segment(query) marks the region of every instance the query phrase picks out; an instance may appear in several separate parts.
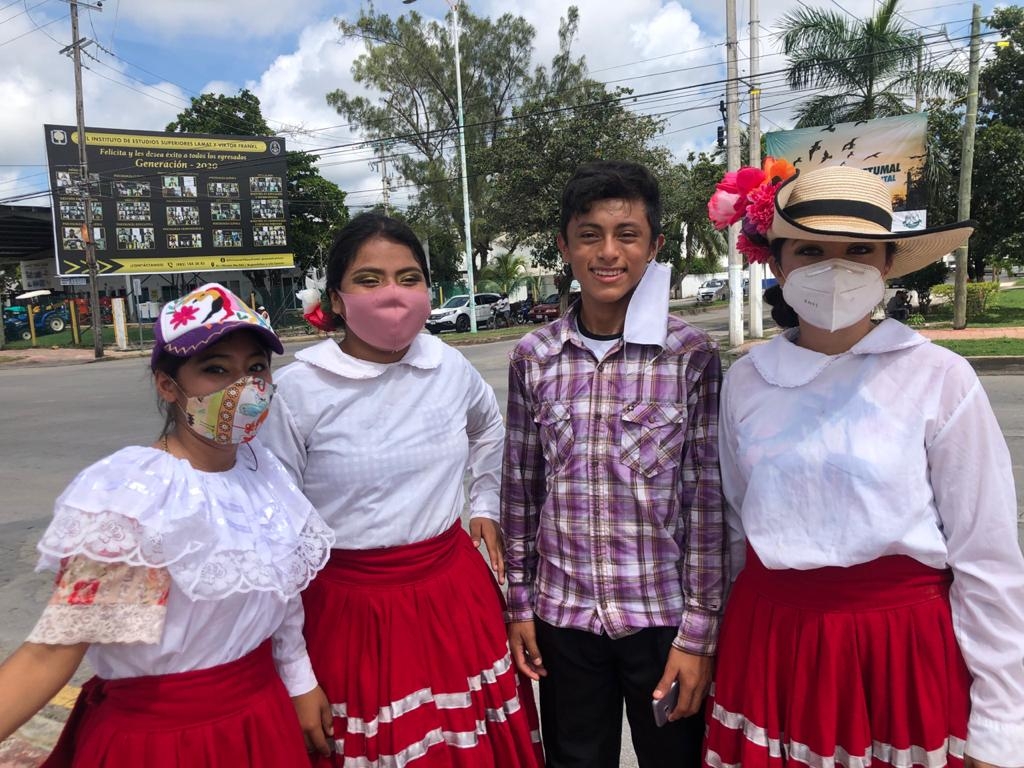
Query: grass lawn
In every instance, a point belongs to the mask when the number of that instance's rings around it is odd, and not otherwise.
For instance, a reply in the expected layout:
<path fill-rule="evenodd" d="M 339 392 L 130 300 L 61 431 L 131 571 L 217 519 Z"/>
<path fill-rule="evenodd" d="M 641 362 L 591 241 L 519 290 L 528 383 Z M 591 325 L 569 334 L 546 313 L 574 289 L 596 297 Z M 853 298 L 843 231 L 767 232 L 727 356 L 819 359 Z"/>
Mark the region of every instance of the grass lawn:
<path fill-rule="evenodd" d="M 36 346 L 48 348 L 53 346 L 68 347 L 74 347 L 70 326 L 60 333 L 37 335 Z M 7 339 L 4 348 L 13 350 L 33 348 L 32 342 L 19 339 Z M 139 344 L 139 328 L 137 324 L 128 325 L 128 340 L 129 346 Z M 114 327 L 106 324 L 103 328 L 103 337 L 104 345 L 111 345 L 115 343 Z M 143 344 L 149 344 L 153 342 L 152 322 L 145 322 L 142 327 Z M 93 347 L 91 328 L 84 328 L 81 333 L 82 347 L 89 348 Z"/>
<path fill-rule="evenodd" d="M 1024 290 L 1017 289 L 1001 290 L 991 298 L 985 312 L 976 317 L 968 316 L 968 327 L 1024 327 Z M 949 303 L 931 307 L 926 317 L 928 327 L 939 328 L 950 327 L 953 315 L 953 304 Z"/>
<path fill-rule="evenodd" d="M 995 338 L 991 339 L 934 340 L 934 344 L 945 347 L 965 357 L 980 356 L 1024 356 L 1024 339 L 1014 338 Z"/>

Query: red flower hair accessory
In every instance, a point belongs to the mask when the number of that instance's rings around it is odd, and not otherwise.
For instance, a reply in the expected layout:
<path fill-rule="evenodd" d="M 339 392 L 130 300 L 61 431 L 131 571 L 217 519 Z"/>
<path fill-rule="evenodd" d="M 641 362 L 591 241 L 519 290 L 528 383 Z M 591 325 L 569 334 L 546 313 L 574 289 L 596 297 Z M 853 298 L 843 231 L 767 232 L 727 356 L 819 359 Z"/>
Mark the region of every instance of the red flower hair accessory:
<path fill-rule="evenodd" d="M 767 234 L 773 220 L 775 194 L 781 183 L 797 173 L 795 167 L 786 160 L 767 157 L 761 169 L 748 166 L 727 174 L 718 185 L 708 204 L 708 215 L 716 229 L 723 229 L 737 222 L 743 221 L 742 231 L 737 241 L 737 249 L 747 257 L 748 262 L 766 263 L 770 257 Z"/>

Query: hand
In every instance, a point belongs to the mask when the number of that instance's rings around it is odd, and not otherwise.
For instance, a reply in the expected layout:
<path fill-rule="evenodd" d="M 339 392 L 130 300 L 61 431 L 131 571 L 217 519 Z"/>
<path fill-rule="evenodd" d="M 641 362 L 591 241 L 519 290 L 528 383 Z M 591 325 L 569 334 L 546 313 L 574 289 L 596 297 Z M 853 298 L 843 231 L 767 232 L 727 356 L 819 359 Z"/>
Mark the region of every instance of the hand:
<path fill-rule="evenodd" d="M 696 714 L 710 686 L 712 673 L 712 658 L 686 653 L 673 647 L 669 653 L 663 674 L 652 696 L 656 700 L 662 699 L 668 692 L 673 681 L 678 682 L 679 696 L 677 706 L 669 715 L 668 720 L 673 721 Z"/>
<path fill-rule="evenodd" d="M 534 620 L 526 621 L 513 622 L 508 625 L 509 646 L 512 658 L 518 670 L 530 679 L 536 681 L 547 674 L 536 642 L 536 634 Z"/>
<path fill-rule="evenodd" d="M 489 518 L 479 517 L 473 517 L 470 521 L 470 535 L 474 546 L 479 547 L 481 540 L 485 543 L 490 560 L 491 567 L 495 574 L 499 584 L 504 585 L 505 581 L 505 573 L 504 550 L 502 535 L 498 524 Z"/>
<path fill-rule="evenodd" d="M 316 752 L 325 757 L 329 757 L 332 751 L 331 744 L 333 740 L 333 717 L 327 697 L 321 688 L 317 686 L 309 692 L 292 698 L 305 739 L 307 750 L 310 754 Z"/>

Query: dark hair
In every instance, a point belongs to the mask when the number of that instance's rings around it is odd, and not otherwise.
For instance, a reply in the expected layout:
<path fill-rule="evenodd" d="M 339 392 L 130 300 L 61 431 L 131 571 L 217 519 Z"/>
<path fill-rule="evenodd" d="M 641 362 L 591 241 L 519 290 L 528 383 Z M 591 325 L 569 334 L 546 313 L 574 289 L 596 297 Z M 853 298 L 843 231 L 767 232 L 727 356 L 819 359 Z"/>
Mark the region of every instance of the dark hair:
<path fill-rule="evenodd" d="M 602 160 L 585 163 L 579 166 L 562 191 L 560 214 L 560 232 L 563 238 L 568 238 L 568 225 L 573 216 L 589 212 L 594 203 L 609 199 L 640 200 L 644 202 L 648 222 L 650 226 L 652 241 L 662 233 L 662 205 L 658 182 L 646 167 L 638 163 L 628 161 Z"/>
<path fill-rule="evenodd" d="M 382 238 L 409 248 L 422 270 L 427 285 L 430 285 L 430 273 L 427 258 L 419 238 L 407 224 L 394 218 L 377 213 L 368 212 L 356 216 L 337 233 L 327 256 L 326 285 L 328 293 L 339 288 L 345 274 L 359 250 L 367 242 L 376 238 Z M 332 315 L 337 328 L 344 327 L 343 317 Z"/>
<path fill-rule="evenodd" d="M 164 350 L 152 365 L 151 369 L 154 376 L 158 372 L 162 372 L 176 382 L 178 374 L 181 368 L 190 357 L 179 357 Z M 176 422 L 176 413 L 173 405 L 158 396 L 157 403 L 158 410 L 164 418 L 164 425 L 158 437 L 162 438 L 170 433 Z M 272 357 L 272 350 L 263 337 L 259 334 L 241 327 L 238 331 L 243 331 L 251 335 L 255 339 L 266 356 L 269 363 Z M 227 334 L 217 342 L 228 337 L 232 334 Z"/>
<path fill-rule="evenodd" d="M 776 324 L 785 329 L 797 327 L 799 323 L 799 317 L 795 311 L 785 300 L 783 296 L 781 285 L 775 284 L 764 291 L 763 297 L 766 302 L 772 306 L 771 315 Z M 781 264 L 781 255 L 783 246 L 788 238 L 779 238 L 772 241 L 769 246 L 773 257 L 777 264 Z M 892 241 L 886 241 L 886 254 L 889 259 L 894 255 L 896 248 L 896 243 Z"/>

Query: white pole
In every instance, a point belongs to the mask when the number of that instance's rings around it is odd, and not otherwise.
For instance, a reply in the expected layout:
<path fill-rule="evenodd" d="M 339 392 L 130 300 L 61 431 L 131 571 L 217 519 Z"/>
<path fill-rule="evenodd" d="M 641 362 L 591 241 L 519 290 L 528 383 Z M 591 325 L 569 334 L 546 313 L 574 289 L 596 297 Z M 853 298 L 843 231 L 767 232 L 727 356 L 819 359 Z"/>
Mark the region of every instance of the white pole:
<path fill-rule="evenodd" d="M 459 3 L 450 3 L 453 15 L 455 59 L 457 94 L 459 144 L 462 184 L 466 268 L 468 292 L 468 304 L 471 333 L 477 333 L 477 321 L 475 308 L 474 269 L 471 234 L 471 224 L 465 137 L 465 129 L 461 78 L 459 7 Z"/>
<path fill-rule="evenodd" d="M 727 74 L 726 97 L 727 119 L 727 171 L 732 172 L 738 170 L 740 163 L 739 126 L 738 103 L 738 80 L 736 0 L 726 0 L 727 48 Z M 742 259 L 736 248 L 739 224 L 734 224 L 728 228 L 728 275 L 730 292 L 729 309 L 729 339 L 730 347 L 739 347 L 744 341 L 742 280 Z"/>
<path fill-rule="evenodd" d="M 757 79 L 759 72 L 759 23 L 758 0 L 750 0 L 749 44 L 750 56 L 750 122 L 748 134 L 750 165 L 757 168 L 761 165 L 760 100 L 760 91 Z M 763 297 L 761 288 L 763 280 L 764 268 L 760 263 L 749 263 L 749 329 L 751 338 L 763 338 Z"/>

